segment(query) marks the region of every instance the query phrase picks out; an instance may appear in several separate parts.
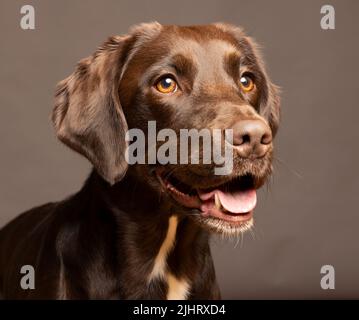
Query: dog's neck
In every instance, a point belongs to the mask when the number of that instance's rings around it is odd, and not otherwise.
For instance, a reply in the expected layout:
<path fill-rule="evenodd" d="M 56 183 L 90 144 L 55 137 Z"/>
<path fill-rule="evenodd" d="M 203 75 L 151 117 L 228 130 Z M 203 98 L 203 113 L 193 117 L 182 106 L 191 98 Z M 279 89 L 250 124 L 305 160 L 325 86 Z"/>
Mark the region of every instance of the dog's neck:
<path fill-rule="evenodd" d="M 121 270 L 124 279 L 132 279 L 132 289 L 138 287 L 138 292 L 132 293 L 135 298 L 141 298 L 138 294 L 143 293 L 143 281 L 147 282 L 149 288 L 162 287 L 166 298 L 173 299 L 189 298 L 191 283 L 198 275 L 204 262 L 203 252 L 210 254 L 208 239 L 208 232 L 199 227 L 188 217 L 177 213 L 175 209 L 165 204 L 169 201 L 160 201 L 160 195 L 144 184 L 138 183 L 130 176 L 126 176 L 122 181 L 111 187 L 93 171 L 87 183 L 92 185 L 92 191 L 101 196 L 107 208 L 109 208 L 116 218 L 119 237 L 121 237 L 119 252 L 119 259 L 126 260 L 122 263 L 127 266 Z"/>

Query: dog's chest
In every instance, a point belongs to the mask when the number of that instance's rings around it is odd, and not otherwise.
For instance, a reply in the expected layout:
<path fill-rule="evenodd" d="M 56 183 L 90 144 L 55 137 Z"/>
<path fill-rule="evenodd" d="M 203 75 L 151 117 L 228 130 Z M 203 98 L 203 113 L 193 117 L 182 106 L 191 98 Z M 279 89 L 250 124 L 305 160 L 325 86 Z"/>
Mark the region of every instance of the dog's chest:
<path fill-rule="evenodd" d="M 184 277 L 179 278 L 172 274 L 169 269 L 167 264 L 167 260 L 168 256 L 173 249 L 175 244 L 178 222 L 177 216 L 170 216 L 167 233 L 154 260 L 154 263 L 151 271 L 148 277 L 148 282 L 156 281 L 161 280 L 165 282 L 167 286 L 167 290 L 166 297 L 169 300 L 182 300 L 186 299 L 189 295 L 190 291 L 190 284 L 189 280 Z"/>

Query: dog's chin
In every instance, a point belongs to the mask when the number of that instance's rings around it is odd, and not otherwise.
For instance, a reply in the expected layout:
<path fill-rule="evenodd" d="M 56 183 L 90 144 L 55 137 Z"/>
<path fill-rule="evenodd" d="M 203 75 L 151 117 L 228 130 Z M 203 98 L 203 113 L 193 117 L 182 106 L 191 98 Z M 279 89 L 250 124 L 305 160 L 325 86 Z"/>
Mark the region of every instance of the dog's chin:
<path fill-rule="evenodd" d="M 235 175 L 224 177 L 220 180 L 216 179 L 214 183 L 210 183 L 211 179 L 203 179 L 203 184 L 198 186 L 193 186 L 185 182 L 162 167 L 156 170 L 156 175 L 163 189 L 170 197 L 176 206 L 180 208 L 180 211 L 187 215 L 202 227 L 210 231 L 230 236 L 235 236 L 250 229 L 253 225 L 253 215 L 257 200 L 256 190 L 262 186 L 266 180 L 267 176 L 256 176 L 248 172 L 243 175 Z"/>
<path fill-rule="evenodd" d="M 203 217 L 200 213 L 194 215 L 190 217 L 201 227 L 211 232 L 223 235 L 228 237 L 228 238 L 232 237 L 236 237 L 245 232 L 251 229 L 254 224 L 254 220 L 252 215 L 253 211 L 248 217 L 247 221 L 232 222 L 225 220 L 212 217 Z"/>

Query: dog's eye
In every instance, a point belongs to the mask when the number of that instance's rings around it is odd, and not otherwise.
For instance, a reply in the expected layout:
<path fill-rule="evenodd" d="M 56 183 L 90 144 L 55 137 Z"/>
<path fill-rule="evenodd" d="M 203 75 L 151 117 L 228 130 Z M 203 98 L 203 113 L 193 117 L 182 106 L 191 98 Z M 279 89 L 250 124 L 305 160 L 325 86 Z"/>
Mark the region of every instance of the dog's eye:
<path fill-rule="evenodd" d="M 243 91 L 247 93 L 248 92 L 252 91 L 254 89 L 254 85 L 255 86 L 253 81 L 249 76 L 243 75 L 240 79 L 240 85 Z"/>
<path fill-rule="evenodd" d="M 177 85 L 176 81 L 172 78 L 168 76 L 160 79 L 155 85 L 156 89 L 160 92 L 166 94 L 175 92 L 177 89 Z"/>

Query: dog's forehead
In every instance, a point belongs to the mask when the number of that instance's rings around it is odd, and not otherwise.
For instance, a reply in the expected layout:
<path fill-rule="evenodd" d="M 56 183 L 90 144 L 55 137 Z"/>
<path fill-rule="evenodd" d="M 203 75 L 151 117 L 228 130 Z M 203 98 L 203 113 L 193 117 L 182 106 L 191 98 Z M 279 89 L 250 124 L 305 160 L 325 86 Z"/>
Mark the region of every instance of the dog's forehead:
<path fill-rule="evenodd" d="M 223 61 L 229 56 L 234 56 L 240 58 L 242 53 L 239 47 L 236 43 L 225 38 L 221 38 L 217 36 L 212 37 L 209 35 L 203 38 L 199 36 L 193 37 L 178 32 L 174 32 L 163 30 L 158 38 L 152 40 L 137 48 L 136 52 L 133 53 L 129 64 L 136 69 L 142 73 L 148 72 L 164 65 L 174 64 L 180 57 L 199 71 L 203 69 L 216 69 L 223 68 Z"/>
<path fill-rule="evenodd" d="M 223 57 L 225 55 L 233 53 L 240 55 L 240 49 L 237 41 L 234 36 L 217 28 L 217 27 L 211 25 L 209 26 L 196 26 L 192 27 L 170 26 L 164 26 L 159 36 L 148 45 L 159 48 L 157 50 L 158 58 L 179 55 L 185 56 L 197 63 L 203 61 L 208 60 L 213 61 Z"/>
<path fill-rule="evenodd" d="M 203 74 L 208 79 L 224 74 L 224 70 L 228 62 L 239 61 L 241 57 L 246 55 L 246 49 L 236 36 L 213 25 L 207 26 L 184 27 L 174 26 L 162 26 L 160 31 L 154 36 L 142 38 L 138 38 L 135 45 L 129 53 L 124 67 L 120 79 L 129 74 L 132 79 L 137 79 L 137 85 L 142 85 L 155 73 L 161 70 L 166 65 L 174 65 L 180 56 L 182 65 L 187 64 L 186 68 L 192 68 L 200 79 Z"/>
<path fill-rule="evenodd" d="M 181 38 L 173 42 L 170 48 L 170 56 L 182 55 L 187 57 L 192 60 L 198 65 L 204 62 L 213 62 L 219 59 L 223 59 L 224 56 L 231 54 L 235 54 L 240 55 L 240 50 L 235 46 L 231 43 L 227 41 L 219 39 L 208 39 L 207 41 L 199 42 L 192 39 Z M 210 67 L 210 65 L 207 66 Z"/>

